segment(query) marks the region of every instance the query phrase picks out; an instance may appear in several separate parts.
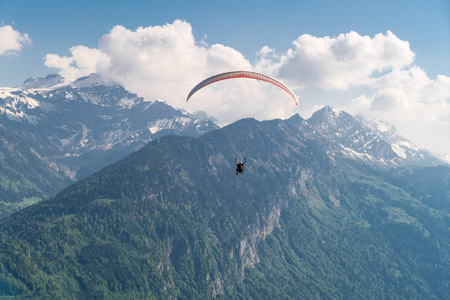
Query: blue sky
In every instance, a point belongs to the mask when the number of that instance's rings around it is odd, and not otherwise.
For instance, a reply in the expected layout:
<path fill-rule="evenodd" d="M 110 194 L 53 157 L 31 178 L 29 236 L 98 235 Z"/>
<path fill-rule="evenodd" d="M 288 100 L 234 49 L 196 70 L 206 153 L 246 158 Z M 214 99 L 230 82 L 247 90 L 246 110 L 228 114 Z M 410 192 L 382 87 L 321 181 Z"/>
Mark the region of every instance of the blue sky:
<path fill-rule="evenodd" d="M 295 109 L 281 110 L 273 109 L 268 101 L 266 109 L 253 109 L 252 103 L 243 107 L 257 118 L 284 117 L 296 112 L 306 117 L 317 108 L 328 105 L 370 118 L 384 119 L 396 125 L 400 132 L 418 145 L 443 154 L 450 153 L 450 114 L 448 75 L 450 77 L 450 0 L 415 1 L 214 1 L 122 1 L 0 0 L 0 28 L 8 26 L 23 38 L 19 47 L 2 53 L 0 40 L 0 86 L 16 87 L 29 77 L 56 73 L 77 76 L 93 70 L 117 75 L 114 79 L 130 90 L 150 99 L 162 98 L 174 106 L 182 106 L 182 96 L 195 81 L 215 72 L 237 67 L 252 69 L 278 76 L 291 85 L 300 97 L 301 104 Z M 154 73 L 137 70 L 133 61 L 120 59 L 111 53 L 126 55 L 127 50 L 111 45 L 126 36 L 131 39 L 161 38 L 160 44 L 170 38 L 175 45 L 193 38 L 196 45 L 189 54 L 176 49 L 164 48 L 168 57 L 159 57 L 160 61 L 171 60 L 171 55 L 186 56 L 186 60 L 193 60 L 183 68 L 177 69 L 169 64 L 148 66 L 155 69 Z M 223 110 L 218 111 L 204 103 L 201 98 L 189 109 L 203 109 L 227 123 L 234 120 L 230 116 L 244 117 L 233 113 L 226 104 L 215 105 Z M 167 93 L 141 85 L 146 82 L 154 82 L 164 90 L 164 85 L 157 81 L 164 77 L 166 81 L 176 82 L 181 86 L 179 94 L 171 93 L 173 87 L 165 86 Z M 322 53 L 324 60 L 330 59 L 334 67 L 320 64 L 307 49 L 321 45 L 334 53 Z M 203 56 L 206 61 L 213 57 L 218 61 L 198 67 L 195 63 L 195 56 Z M 138 54 L 136 48 L 129 49 L 139 56 L 157 53 L 157 44 Z M 184 81 L 175 73 L 181 70 L 195 73 L 190 80 Z M 85 55 L 97 57 L 83 69 L 81 56 Z M 226 96 L 239 103 L 245 101 L 234 94 Z M 167 72 L 156 78 L 157 68 L 163 68 Z M 338 55 L 342 55 L 349 62 L 342 65 Z M 136 31 L 140 27 L 149 30 L 141 35 Z M 63 62 L 68 58 L 75 70 Z M 438 91 L 435 95 L 427 96 L 429 90 Z M 219 96 L 221 91 L 211 95 L 205 92 L 204 96 Z M 72 47 L 79 47 L 77 53 L 71 53 Z M 424 108 L 431 113 L 420 115 Z M 349 61 L 349 55 L 360 58 Z M 303 66 L 308 66 L 308 72 L 302 72 Z M 113 30 L 119 24 L 123 30 Z M 180 30 L 180 35 L 169 33 Z M 421 119 L 425 124 L 416 125 Z M 183 63 L 178 56 L 177 64 Z M 250 96 L 255 91 L 247 90 Z M 388 104 L 380 109 L 383 102 Z"/>
<path fill-rule="evenodd" d="M 48 74 L 50 70 L 41 62 L 46 53 L 66 54 L 69 48 L 76 45 L 96 46 L 99 38 L 116 25 L 122 25 L 130 29 L 135 29 L 140 26 L 162 25 L 177 19 L 185 20 L 191 24 L 195 35 L 201 40 L 206 34 L 209 44 L 219 43 L 229 46 L 243 53 L 248 60 L 253 60 L 256 52 L 265 45 L 282 50 L 289 48 L 292 41 L 302 34 L 307 33 L 316 36 L 334 36 L 354 30 L 360 34 L 372 36 L 390 30 L 401 39 L 409 42 L 416 55 L 416 61 L 432 78 L 439 74 L 448 74 L 450 69 L 450 1 L 444 0 L 419 1 L 415 0 L 401 1 L 218 1 L 110 1 L 18 0 L 0 0 L 0 22 L 4 25 L 11 25 L 20 32 L 28 33 L 33 45 L 25 47 L 20 55 L 9 57 L 0 57 L 0 86 L 11 86 L 18 85 L 31 76 Z"/>

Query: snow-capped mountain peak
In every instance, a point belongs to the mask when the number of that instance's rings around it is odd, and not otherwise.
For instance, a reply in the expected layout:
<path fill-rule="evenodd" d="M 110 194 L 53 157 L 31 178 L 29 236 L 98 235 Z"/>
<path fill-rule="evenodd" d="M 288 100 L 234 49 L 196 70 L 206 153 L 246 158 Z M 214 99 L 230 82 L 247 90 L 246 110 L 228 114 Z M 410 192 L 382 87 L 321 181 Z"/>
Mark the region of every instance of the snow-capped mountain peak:
<path fill-rule="evenodd" d="M 313 124 L 335 123 L 336 118 L 340 117 L 340 112 L 328 106 L 326 106 L 321 109 L 313 113 L 313 115 L 308 119 L 308 123 Z"/>
<path fill-rule="evenodd" d="M 58 74 L 50 74 L 50 75 L 39 77 L 32 77 L 26 80 L 25 81 L 22 85 L 17 88 L 21 90 L 38 89 L 52 89 L 57 88 L 63 86 L 67 84 L 65 78 Z"/>
<path fill-rule="evenodd" d="M 71 89 L 72 88 L 76 88 L 91 87 L 100 85 L 109 86 L 114 86 L 118 84 L 114 82 L 106 79 L 100 75 L 95 73 L 91 74 L 77 79 L 70 84 Z"/>
<path fill-rule="evenodd" d="M 441 164 L 446 162 L 446 160 L 433 155 L 428 151 L 424 149 L 421 149 L 413 143 L 404 137 L 400 135 L 395 126 L 385 121 L 377 119 L 374 119 L 367 123 L 374 131 L 377 134 L 384 140 L 391 144 L 391 147 L 396 154 L 400 157 L 414 163 L 414 164 L 425 165 L 429 164 L 436 165 Z"/>
<path fill-rule="evenodd" d="M 354 117 L 343 111 L 338 111 L 327 106 L 315 112 L 306 122 L 302 122 L 293 118 L 289 119 L 291 123 L 299 127 L 305 133 L 307 137 L 317 141 L 325 150 L 333 161 L 356 160 L 376 168 L 386 168 L 399 167 L 408 165 L 423 166 L 432 166 L 444 164 L 444 160 L 434 156 L 426 150 L 420 149 L 411 142 L 400 135 L 394 126 L 384 121 L 377 119 L 368 122 L 359 116 Z"/>
<path fill-rule="evenodd" d="M 188 114 L 176 109 L 161 101 L 147 101 L 135 94 L 129 92 L 121 86 L 108 81 L 94 73 L 66 84 L 61 76 L 57 75 L 28 79 L 21 88 L 0 88 L 0 124 L 59 162 L 74 171 L 78 170 L 81 177 L 88 175 L 94 170 L 98 169 L 136 150 L 145 144 L 162 135 L 175 134 L 198 136 L 219 127 L 214 121 L 203 114 Z"/>
<path fill-rule="evenodd" d="M 20 86 L 16 89 L 25 90 L 30 90 L 55 89 L 63 87 L 70 86 L 70 88 L 81 88 L 99 86 L 101 85 L 106 86 L 113 86 L 118 84 L 108 79 L 106 79 L 101 75 L 94 73 L 77 79 L 73 81 L 65 78 L 58 74 L 50 74 L 46 76 L 36 77 L 32 77 L 28 79 Z"/>

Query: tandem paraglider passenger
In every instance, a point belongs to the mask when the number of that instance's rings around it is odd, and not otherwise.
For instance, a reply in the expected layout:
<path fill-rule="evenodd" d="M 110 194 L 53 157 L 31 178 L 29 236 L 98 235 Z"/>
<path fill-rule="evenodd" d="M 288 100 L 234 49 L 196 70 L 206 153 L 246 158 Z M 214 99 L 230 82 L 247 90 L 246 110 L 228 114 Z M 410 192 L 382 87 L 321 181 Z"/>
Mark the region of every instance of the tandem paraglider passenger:
<path fill-rule="evenodd" d="M 243 162 L 239 161 L 238 163 L 236 157 L 235 159 L 236 170 L 236 174 L 237 176 L 240 172 L 243 176 L 244 174 L 244 166 L 246 162 L 246 161 L 245 157 Z"/>

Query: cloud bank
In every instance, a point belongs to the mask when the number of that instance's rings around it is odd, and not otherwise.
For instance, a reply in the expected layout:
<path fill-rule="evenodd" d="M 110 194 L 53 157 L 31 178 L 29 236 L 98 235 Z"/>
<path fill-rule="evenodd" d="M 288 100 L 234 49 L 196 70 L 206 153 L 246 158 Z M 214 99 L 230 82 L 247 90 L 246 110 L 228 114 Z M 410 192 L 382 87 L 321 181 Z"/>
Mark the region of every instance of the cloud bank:
<path fill-rule="evenodd" d="M 396 125 L 400 132 L 422 147 L 429 149 L 438 153 L 450 153 L 450 77 L 439 75 L 434 81 L 426 75 L 425 71 L 417 66 L 412 66 L 406 69 L 396 70 L 378 78 L 371 85 L 375 92 L 370 96 L 362 95 L 352 100 L 344 109 L 361 115 L 369 119 L 375 117 L 384 119 Z"/>
<path fill-rule="evenodd" d="M 392 32 L 381 33 L 372 37 L 360 35 L 354 31 L 334 37 L 316 37 L 306 34 L 300 36 L 292 43 L 293 48 L 281 53 L 265 45 L 257 54 L 256 61 L 252 63 L 236 50 L 221 44 L 208 45 L 205 41 L 196 41 L 190 23 L 176 19 L 173 23 L 160 26 L 140 27 L 134 31 L 121 26 L 116 26 L 99 40 L 98 48 L 93 49 L 81 45 L 70 48 L 70 56 L 48 54 L 45 58 L 45 63 L 48 67 L 57 68 L 62 76 L 72 80 L 95 72 L 122 85 L 127 89 L 149 100 L 161 99 L 174 106 L 192 110 L 203 110 L 217 118 L 225 124 L 244 117 L 254 117 L 258 119 L 285 118 L 297 112 L 301 112 L 284 92 L 269 84 L 246 79 L 225 81 L 207 87 L 195 94 L 187 105 L 185 100 L 189 92 L 197 83 L 214 74 L 234 70 L 250 70 L 262 72 L 280 79 L 294 89 L 302 102 L 302 89 L 315 88 L 330 91 L 345 91 L 364 86 L 368 92 L 348 101 L 347 105 L 333 106 L 333 98 L 325 99 L 316 105 L 330 105 L 368 118 L 377 117 L 393 123 L 409 138 L 426 148 L 431 131 L 439 136 L 431 145 L 432 150 L 443 153 L 438 149 L 443 148 L 450 153 L 450 77 L 440 75 L 435 79 L 430 79 L 422 69 L 414 64 L 415 55 L 408 42 L 400 39 Z"/>
<path fill-rule="evenodd" d="M 266 48 L 260 52 L 261 57 L 257 65 L 262 71 L 276 72 L 278 76 L 289 79 L 293 83 L 300 87 L 313 86 L 325 89 L 345 90 L 350 86 L 354 86 L 371 84 L 376 74 L 386 71 L 400 69 L 411 64 L 414 59 L 414 54 L 411 50 L 408 42 L 402 41 L 389 31 L 385 34 L 378 34 L 373 38 L 362 36 L 353 31 L 346 34 L 342 34 L 335 38 L 327 37 L 320 38 L 305 34 L 293 42 L 294 48 L 278 56 L 274 50 Z"/>
<path fill-rule="evenodd" d="M 0 26 L 0 56 L 5 56 L 15 54 L 22 50 L 23 46 L 27 44 L 31 44 L 31 40 L 26 32 L 23 34 L 17 31 L 10 25 L 6 25 L 4 26 Z"/>

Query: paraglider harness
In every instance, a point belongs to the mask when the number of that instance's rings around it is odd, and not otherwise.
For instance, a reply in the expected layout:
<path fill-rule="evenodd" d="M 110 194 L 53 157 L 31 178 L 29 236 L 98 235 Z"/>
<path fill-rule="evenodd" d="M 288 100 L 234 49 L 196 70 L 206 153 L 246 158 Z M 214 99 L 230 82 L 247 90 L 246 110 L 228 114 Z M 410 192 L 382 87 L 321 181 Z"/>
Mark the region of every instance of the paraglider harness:
<path fill-rule="evenodd" d="M 243 162 L 239 161 L 238 163 L 236 157 L 235 159 L 236 170 L 236 174 L 237 176 L 240 172 L 243 176 L 244 174 L 244 163 L 245 165 L 246 161 L 245 157 Z"/>

